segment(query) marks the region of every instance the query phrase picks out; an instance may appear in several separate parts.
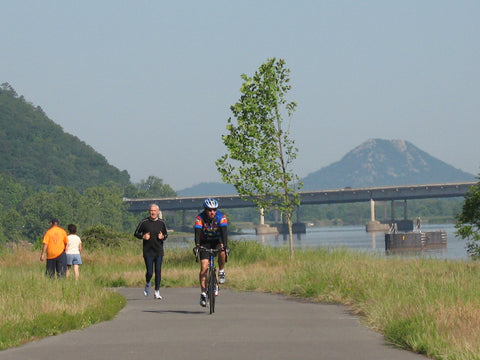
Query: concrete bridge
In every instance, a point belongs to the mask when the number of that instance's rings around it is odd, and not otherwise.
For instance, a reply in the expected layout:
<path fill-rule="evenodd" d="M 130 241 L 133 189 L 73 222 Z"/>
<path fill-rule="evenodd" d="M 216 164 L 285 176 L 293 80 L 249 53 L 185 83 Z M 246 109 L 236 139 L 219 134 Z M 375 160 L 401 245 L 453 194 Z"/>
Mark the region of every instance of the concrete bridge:
<path fill-rule="evenodd" d="M 464 196 L 471 186 L 475 185 L 478 182 L 465 182 L 461 183 L 452 183 L 377 187 L 363 188 L 348 188 L 328 190 L 306 191 L 299 192 L 301 201 L 301 205 L 322 204 L 347 203 L 375 201 L 388 201 L 418 199 L 458 197 Z M 202 208 L 202 203 L 206 196 L 199 197 L 185 197 L 145 199 L 123 199 L 129 206 L 128 210 L 134 212 L 141 212 L 146 211 L 151 203 L 157 203 L 162 211 L 169 210 L 198 210 Z M 255 204 L 250 200 L 242 200 L 239 195 L 219 195 L 211 194 L 210 197 L 215 197 L 219 202 L 221 208 L 234 208 L 255 207 Z"/>
<path fill-rule="evenodd" d="M 407 200 L 415 199 L 463 197 L 476 182 L 463 182 L 461 183 L 452 183 L 394 186 L 359 188 L 348 188 L 327 190 L 307 191 L 299 192 L 302 205 L 366 202 L 370 202 L 371 212 L 371 218 L 366 227 L 366 231 L 386 231 L 390 225 L 380 223 L 375 216 L 375 202 L 391 201 L 391 223 L 395 218 L 395 202 L 403 201 L 404 213 L 404 220 L 407 215 Z M 150 204 L 154 203 L 158 204 L 162 211 L 183 211 L 183 217 L 182 226 L 185 222 L 185 210 L 201 210 L 205 196 L 200 197 L 184 197 L 148 199 L 123 199 L 129 206 L 128 210 L 134 212 L 143 212 L 147 210 Z M 212 194 L 208 196 L 215 197 L 219 202 L 221 208 L 233 208 L 256 207 L 252 200 L 242 200 L 239 195 L 216 195 Z M 264 224 L 263 211 L 260 215 L 260 225 Z M 299 224 L 301 229 L 305 228 L 305 224 Z"/>

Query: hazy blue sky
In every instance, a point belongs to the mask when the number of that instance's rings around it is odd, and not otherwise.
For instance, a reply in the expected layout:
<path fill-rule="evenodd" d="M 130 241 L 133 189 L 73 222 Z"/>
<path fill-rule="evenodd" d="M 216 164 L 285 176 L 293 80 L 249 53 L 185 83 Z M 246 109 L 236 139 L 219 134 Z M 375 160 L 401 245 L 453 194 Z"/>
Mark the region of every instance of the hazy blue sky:
<path fill-rule="evenodd" d="M 283 58 L 291 72 L 291 99 L 299 103 L 291 123 L 291 135 L 300 151 L 294 170 L 301 177 L 339 160 L 349 151 L 370 138 L 403 139 L 451 165 L 474 174 L 480 173 L 480 0 L 324 1 L 140 1 L 99 0 L 69 1 L 1 1 L 0 83 L 7 82 L 30 102 L 41 107 L 52 120 L 105 156 L 112 165 L 129 172 L 134 183 L 153 174 L 179 190 L 201 182 L 221 181 L 214 163 L 226 150 L 221 140 L 232 104 L 240 98 L 241 74 L 251 75 L 270 57 Z"/>

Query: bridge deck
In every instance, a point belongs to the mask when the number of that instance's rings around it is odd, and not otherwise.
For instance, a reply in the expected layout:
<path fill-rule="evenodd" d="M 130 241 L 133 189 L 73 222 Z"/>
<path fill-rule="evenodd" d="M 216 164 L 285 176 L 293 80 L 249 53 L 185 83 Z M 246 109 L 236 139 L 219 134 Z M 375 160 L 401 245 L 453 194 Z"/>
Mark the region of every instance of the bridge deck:
<path fill-rule="evenodd" d="M 464 196 L 471 187 L 478 182 L 465 182 L 461 183 L 452 183 L 396 186 L 361 188 L 349 188 L 328 190 L 308 191 L 303 191 L 299 192 L 302 205 L 313 204 L 323 204 L 365 202 L 372 200 L 377 201 L 384 201 L 418 199 L 435 198 L 460 197 Z M 162 210 L 197 210 L 201 208 L 205 196 L 200 197 L 184 197 L 168 198 L 146 199 L 131 199 L 125 198 L 124 200 L 129 206 L 129 211 L 135 212 L 144 211 L 153 203 L 158 204 Z M 250 200 L 244 200 L 238 195 L 211 195 L 219 201 L 221 208 L 234 208 L 253 207 L 256 205 Z"/>

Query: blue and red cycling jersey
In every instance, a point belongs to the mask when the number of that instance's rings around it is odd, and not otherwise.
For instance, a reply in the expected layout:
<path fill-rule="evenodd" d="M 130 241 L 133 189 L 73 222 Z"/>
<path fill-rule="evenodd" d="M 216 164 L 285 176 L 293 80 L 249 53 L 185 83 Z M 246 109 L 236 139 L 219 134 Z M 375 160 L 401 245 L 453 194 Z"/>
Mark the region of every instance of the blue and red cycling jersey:
<path fill-rule="evenodd" d="M 215 216 L 212 220 L 209 220 L 205 212 L 205 211 L 196 216 L 194 228 L 201 230 L 200 235 L 200 243 L 209 242 L 217 242 L 221 241 L 222 232 L 220 228 L 225 227 L 228 225 L 226 216 L 218 210 Z"/>

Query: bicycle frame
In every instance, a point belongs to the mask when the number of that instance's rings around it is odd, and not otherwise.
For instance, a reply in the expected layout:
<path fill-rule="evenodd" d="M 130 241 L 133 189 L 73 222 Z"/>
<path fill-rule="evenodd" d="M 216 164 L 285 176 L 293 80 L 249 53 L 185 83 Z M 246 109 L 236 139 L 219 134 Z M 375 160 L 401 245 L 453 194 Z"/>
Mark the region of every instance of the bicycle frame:
<path fill-rule="evenodd" d="M 207 301 L 208 299 L 210 314 L 212 314 L 215 310 L 215 299 L 218 293 L 218 281 L 216 271 L 215 262 L 214 258 L 218 253 L 218 249 L 209 249 L 201 246 L 198 250 L 207 252 L 209 255 L 209 264 L 207 272 L 206 287 Z M 197 256 L 198 259 L 198 253 Z"/>
<path fill-rule="evenodd" d="M 209 300 L 210 310 L 210 314 L 214 313 L 215 307 L 215 298 L 217 294 L 218 290 L 216 271 L 214 260 L 214 255 L 210 253 L 209 260 L 209 268 L 207 276 L 207 297 Z"/>

